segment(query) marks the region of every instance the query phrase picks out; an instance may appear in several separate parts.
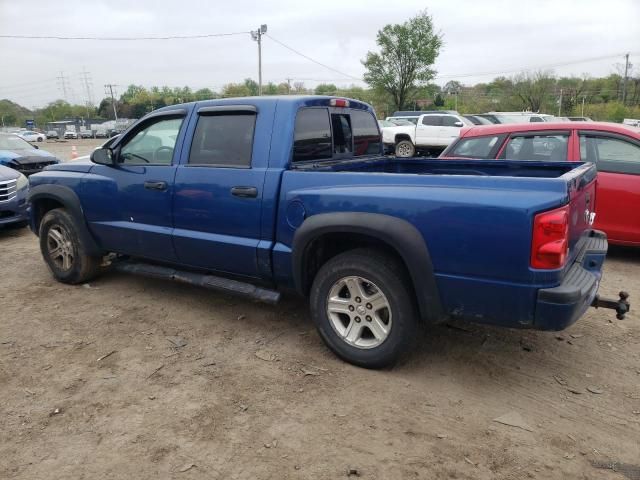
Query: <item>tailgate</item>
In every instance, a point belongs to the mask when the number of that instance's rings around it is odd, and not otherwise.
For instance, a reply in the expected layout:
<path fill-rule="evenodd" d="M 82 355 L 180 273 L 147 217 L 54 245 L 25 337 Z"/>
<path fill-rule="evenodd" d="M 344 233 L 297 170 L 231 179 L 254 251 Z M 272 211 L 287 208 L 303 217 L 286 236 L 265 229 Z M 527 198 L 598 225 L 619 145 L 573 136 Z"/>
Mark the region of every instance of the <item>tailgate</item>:
<path fill-rule="evenodd" d="M 595 165 L 591 163 L 586 163 L 561 176 L 567 180 L 569 201 L 569 240 L 570 262 L 574 259 L 580 249 L 581 244 L 592 227 L 595 216 L 596 188 L 596 181 L 597 171 Z"/>

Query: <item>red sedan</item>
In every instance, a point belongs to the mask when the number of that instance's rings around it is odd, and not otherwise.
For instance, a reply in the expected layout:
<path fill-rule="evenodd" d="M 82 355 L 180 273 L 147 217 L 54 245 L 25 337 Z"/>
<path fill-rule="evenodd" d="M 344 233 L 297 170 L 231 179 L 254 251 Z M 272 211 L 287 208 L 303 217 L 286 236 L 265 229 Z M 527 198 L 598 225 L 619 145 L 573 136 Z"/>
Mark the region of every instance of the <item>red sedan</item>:
<path fill-rule="evenodd" d="M 618 124 L 602 122 L 559 122 L 553 123 L 503 124 L 476 126 L 461 129 L 459 137 L 441 154 L 440 158 L 470 158 L 550 161 L 579 161 L 595 163 L 598 169 L 595 227 L 607 233 L 610 243 L 623 245 L 640 246 L 640 130 Z"/>

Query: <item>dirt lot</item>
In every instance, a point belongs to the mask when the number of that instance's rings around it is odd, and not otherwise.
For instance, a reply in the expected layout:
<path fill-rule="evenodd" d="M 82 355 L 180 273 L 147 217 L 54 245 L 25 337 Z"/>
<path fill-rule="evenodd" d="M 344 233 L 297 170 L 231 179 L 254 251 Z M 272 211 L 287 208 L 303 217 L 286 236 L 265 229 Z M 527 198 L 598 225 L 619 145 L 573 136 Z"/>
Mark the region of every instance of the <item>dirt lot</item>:
<path fill-rule="evenodd" d="M 324 347 L 309 320 L 305 303 L 292 297 L 274 308 L 191 287 L 111 273 L 87 285 L 71 287 L 53 281 L 40 258 L 36 238 L 25 229 L 0 232 L 1 271 L 0 293 L 0 478 L 43 479 L 334 479 L 347 477 L 349 469 L 366 479 L 523 479 L 624 479 L 640 472 L 640 318 L 636 312 L 620 323 L 610 311 L 592 310 L 578 323 L 562 334 L 508 330 L 472 325 L 439 326 L 426 332 L 417 353 L 390 371 L 368 371 L 340 362 Z M 640 302 L 640 252 L 616 249 L 609 255 L 602 292 L 610 295 L 625 287 Z M 493 420 L 508 413 L 521 416 L 522 427 L 504 425 Z M 606 467 L 615 461 L 618 472 L 592 467 L 592 461 Z"/>

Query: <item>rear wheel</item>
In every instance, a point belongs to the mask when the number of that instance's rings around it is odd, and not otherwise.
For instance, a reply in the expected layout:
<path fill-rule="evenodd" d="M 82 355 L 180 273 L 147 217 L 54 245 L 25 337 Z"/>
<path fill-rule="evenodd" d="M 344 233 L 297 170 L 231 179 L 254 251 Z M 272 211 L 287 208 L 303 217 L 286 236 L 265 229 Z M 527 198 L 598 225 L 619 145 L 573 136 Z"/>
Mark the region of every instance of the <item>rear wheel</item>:
<path fill-rule="evenodd" d="M 80 239 L 73 217 L 65 209 L 54 209 L 46 213 L 40 224 L 39 234 L 40 246 L 43 257 L 55 279 L 64 283 L 75 284 L 84 282 L 96 276 L 100 272 L 101 257 L 88 256 Z"/>
<path fill-rule="evenodd" d="M 402 140 L 396 144 L 395 149 L 395 156 L 403 158 L 413 157 L 415 154 L 415 147 L 410 140 Z"/>
<path fill-rule="evenodd" d="M 336 256 L 323 265 L 314 279 L 310 300 L 312 317 L 321 336 L 330 349 L 341 358 L 353 364 L 368 368 L 379 368 L 391 365 L 404 353 L 409 351 L 416 334 L 417 318 L 415 304 L 404 269 L 397 260 L 375 249 L 356 249 Z"/>

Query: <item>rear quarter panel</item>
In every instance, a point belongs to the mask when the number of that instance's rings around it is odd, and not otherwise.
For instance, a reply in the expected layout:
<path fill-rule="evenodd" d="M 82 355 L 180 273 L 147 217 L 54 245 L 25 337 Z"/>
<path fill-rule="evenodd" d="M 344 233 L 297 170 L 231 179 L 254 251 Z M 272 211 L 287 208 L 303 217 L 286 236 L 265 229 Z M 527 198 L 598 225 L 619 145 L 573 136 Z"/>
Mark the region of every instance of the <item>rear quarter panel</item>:
<path fill-rule="evenodd" d="M 430 176 L 343 172 L 319 172 L 294 170 L 283 173 L 278 216 L 276 243 L 273 254 L 274 275 L 278 285 L 291 287 L 291 250 L 294 234 L 304 218 L 321 213 L 342 212 L 363 212 L 383 214 L 406 220 L 417 228 L 423 237 L 431 255 L 442 303 L 448 313 L 481 321 L 512 324 L 515 318 L 526 324 L 533 322 L 535 295 L 537 287 L 559 284 L 560 271 L 534 271 L 529 268 L 532 217 L 535 212 L 559 206 L 568 202 L 566 181 L 559 179 L 492 177 L 467 177 L 448 175 Z"/>

